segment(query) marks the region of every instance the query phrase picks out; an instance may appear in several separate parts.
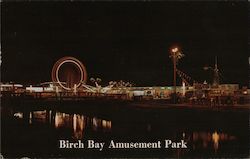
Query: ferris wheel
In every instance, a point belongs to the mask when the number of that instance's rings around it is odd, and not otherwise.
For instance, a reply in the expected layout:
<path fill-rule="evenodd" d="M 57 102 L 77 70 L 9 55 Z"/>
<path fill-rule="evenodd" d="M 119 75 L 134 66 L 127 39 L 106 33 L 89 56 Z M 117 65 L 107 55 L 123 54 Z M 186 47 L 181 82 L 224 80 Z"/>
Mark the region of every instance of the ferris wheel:
<path fill-rule="evenodd" d="M 54 65 L 52 69 L 51 75 L 52 77 L 52 81 L 59 84 L 63 89 L 68 90 L 72 90 L 81 86 L 81 85 L 86 83 L 87 79 L 87 72 L 85 66 L 77 59 L 76 58 L 67 56 L 67 57 L 60 58 Z"/>

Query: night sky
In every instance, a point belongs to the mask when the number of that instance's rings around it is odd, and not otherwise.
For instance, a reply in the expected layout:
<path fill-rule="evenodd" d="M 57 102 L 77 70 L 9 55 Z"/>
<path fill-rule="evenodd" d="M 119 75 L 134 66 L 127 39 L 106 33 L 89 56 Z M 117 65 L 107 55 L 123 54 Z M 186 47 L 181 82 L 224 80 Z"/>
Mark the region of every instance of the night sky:
<path fill-rule="evenodd" d="M 224 83 L 239 83 L 243 85 L 248 85 L 248 55 L 248 6 L 247 2 L 168 2 L 46 2 L 1 2 L 1 36 L 2 52 L 1 81 L 6 82 L 11 81 L 24 84 L 33 84 L 47 81 L 51 81 L 51 71 L 54 63 L 63 56 L 73 56 L 83 62 L 87 69 L 89 77 L 101 77 L 103 86 L 110 80 L 123 80 L 132 82 L 139 86 L 157 86 L 172 85 L 173 71 L 172 61 L 169 57 L 170 47 L 174 45 L 181 47 L 185 57 L 179 61 L 178 68 L 189 75 L 195 80 L 202 82 L 206 80 L 211 83 L 212 72 L 203 70 L 203 66 L 213 66 L 216 55 L 218 58 L 219 68 L 223 76 L 221 80 Z"/>

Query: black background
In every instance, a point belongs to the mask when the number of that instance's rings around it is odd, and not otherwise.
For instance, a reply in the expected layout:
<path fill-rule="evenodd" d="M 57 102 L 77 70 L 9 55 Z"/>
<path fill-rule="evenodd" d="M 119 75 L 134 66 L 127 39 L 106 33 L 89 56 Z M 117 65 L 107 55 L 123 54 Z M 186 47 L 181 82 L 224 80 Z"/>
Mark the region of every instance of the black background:
<path fill-rule="evenodd" d="M 240 2 L 119 2 L 1 2 L 1 30 L 2 56 L 1 77 L 4 82 L 12 81 L 27 84 L 51 81 L 50 74 L 54 63 L 63 56 L 74 56 L 83 62 L 87 69 L 89 77 L 101 77 L 104 85 L 111 80 L 124 80 L 132 82 L 139 86 L 172 85 L 172 63 L 169 54 L 170 47 L 177 44 L 182 50 L 185 56 L 180 62 L 178 67 L 196 80 L 203 82 L 204 80 L 211 81 L 211 72 L 202 70 L 203 66 L 214 66 L 214 56 L 218 56 L 219 67 L 223 76 L 222 83 L 238 83 L 242 85 L 247 85 L 248 77 L 248 10 L 247 2 Z"/>

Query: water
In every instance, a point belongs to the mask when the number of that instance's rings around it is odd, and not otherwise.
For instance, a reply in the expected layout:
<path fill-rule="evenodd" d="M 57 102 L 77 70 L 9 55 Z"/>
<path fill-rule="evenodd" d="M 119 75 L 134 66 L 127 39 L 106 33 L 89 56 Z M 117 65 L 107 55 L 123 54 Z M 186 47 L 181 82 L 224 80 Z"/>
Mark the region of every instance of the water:
<path fill-rule="evenodd" d="M 111 107 L 107 106 L 99 107 L 89 106 L 81 107 L 67 106 L 63 108 L 54 108 L 50 106 L 44 106 L 45 109 L 38 108 L 33 106 L 10 106 L 1 108 L 2 112 L 2 155 L 8 157 L 86 157 L 90 156 L 99 157 L 172 157 L 180 158 L 187 157 L 247 157 L 249 153 L 249 145 L 248 112 L 235 112 L 229 111 L 223 112 L 204 110 L 179 110 L 173 109 L 169 110 L 163 109 L 142 109 L 130 107 Z M 111 140 L 118 142 L 161 142 L 161 148 L 153 149 L 137 148 L 139 149 L 109 149 L 108 147 Z M 104 149 L 101 152 L 98 148 L 68 149 L 59 149 L 59 140 L 66 140 L 73 142 L 80 140 L 86 145 L 88 140 L 92 140 L 105 143 Z M 187 144 L 188 148 L 168 149 L 164 148 L 165 140 L 179 141 L 184 140 Z"/>

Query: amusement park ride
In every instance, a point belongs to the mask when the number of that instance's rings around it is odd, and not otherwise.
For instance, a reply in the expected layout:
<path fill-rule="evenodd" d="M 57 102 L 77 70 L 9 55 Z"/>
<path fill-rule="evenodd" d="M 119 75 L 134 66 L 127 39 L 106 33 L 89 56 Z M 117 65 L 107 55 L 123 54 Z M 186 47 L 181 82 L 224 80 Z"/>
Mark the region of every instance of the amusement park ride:
<path fill-rule="evenodd" d="M 131 83 L 122 81 L 110 81 L 108 85 L 104 87 L 100 85 L 101 79 L 99 78 L 90 78 L 90 82 L 87 81 L 88 77 L 86 68 L 81 61 L 73 57 L 64 57 L 58 60 L 54 65 L 51 72 L 52 82 L 46 82 L 42 83 L 38 86 L 34 86 L 24 87 L 22 85 L 11 83 L 13 84 L 1 84 L 1 92 L 11 92 L 15 96 L 19 96 L 22 94 L 34 96 L 38 96 L 46 98 L 50 96 L 56 96 L 54 97 L 62 96 L 66 97 L 79 96 L 80 98 L 87 97 L 96 97 L 98 96 L 107 97 L 111 96 L 115 98 L 128 99 L 135 99 L 136 97 L 140 97 L 140 99 L 166 99 L 173 98 L 173 102 L 175 103 L 179 102 L 179 97 L 184 98 L 195 99 L 211 99 L 220 98 L 223 96 L 234 96 L 235 92 L 239 91 L 239 86 L 234 84 L 229 84 L 219 85 L 219 71 L 217 63 L 217 57 L 214 67 L 204 67 L 205 70 L 211 69 L 214 75 L 213 84 L 209 86 L 206 82 L 200 83 L 194 80 L 188 75 L 182 71 L 177 68 L 178 61 L 185 55 L 176 47 L 171 49 L 170 53 L 170 57 L 173 61 L 173 70 L 174 76 L 173 83 L 173 87 L 134 87 Z M 182 79 L 182 86 L 176 86 L 176 74 Z M 88 83 L 93 83 L 94 86 L 87 84 Z M 247 94 L 249 92 L 243 91 Z"/>
<path fill-rule="evenodd" d="M 86 67 L 77 59 L 73 57 L 63 57 L 56 62 L 53 67 L 51 75 L 52 77 L 52 82 L 51 84 L 59 91 L 77 92 L 79 91 L 97 93 L 105 93 L 109 92 L 112 88 L 117 87 L 128 86 L 129 84 L 122 81 L 118 82 L 115 82 L 111 81 L 108 86 L 103 87 L 99 84 L 102 80 L 99 78 L 90 78 L 90 81 L 96 86 L 93 86 L 86 84 L 88 75 L 87 74 Z"/>
<path fill-rule="evenodd" d="M 24 92 L 29 93 L 56 93 L 73 94 L 82 93 L 85 95 L 94 95 L 103 94 L 101 95 L 110 94 L 126 94 L 127 89 L 133 85 L 128 82 L 120 81 L 110 81 L 108 85 L 104 87 L 100 85 L 101 79 L 99 78 L 90 78 L 90 82 L 94 83 L 94 86 L 87 84 L 88 75 L 87 74 L 86 68 L 82 63 L 82 62 L 75 58 L 67 56 L 60 59 L 55 63 L 53 67 L 51 72 L 52 82 L 43 82 L 38 85 L 34 86 L 30 85 L 29 87 L 23 87 L 23 85 L 11 83 L 9 84 L 1 84 L 1 92 L 13 92 L 20 93 Z"/>
<path fill-rule="evenodd" d="M 103 87 L 98 83 L 102 80 L 98 78 L 92 78 L 89 80 L 95 84 L 95 87 L 87 84 L 87 72 L 85 66 L 77 59 L 73 57 L 63 57 L 56 62 L 53 67 L 51 72 L 52 82 L 48 82 L 40 83 L 39 86 L 35 86 L 23 87 L 22 85 L 12 84 L 1 84 L 1 100 L 11 102 L 21 102 L 21 103 L 29 101 L 30 102 L 40 103 L 44 104 L 44 102 L 55 102 L 59 103 L 64 102 L 71 102 L 77 101 L 81 103 L 88 102 L 94 103 L 103 102 L 123 101 L 129 98 L 128 97 L 127 94 L 123 92 L 126 91 L 125 87 L 122 85 L 126 82 L 110 82 L 108 86 Z M 119 84 L 119 90 L 117 88 Z"/>

